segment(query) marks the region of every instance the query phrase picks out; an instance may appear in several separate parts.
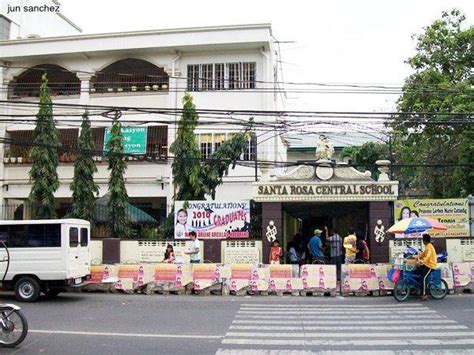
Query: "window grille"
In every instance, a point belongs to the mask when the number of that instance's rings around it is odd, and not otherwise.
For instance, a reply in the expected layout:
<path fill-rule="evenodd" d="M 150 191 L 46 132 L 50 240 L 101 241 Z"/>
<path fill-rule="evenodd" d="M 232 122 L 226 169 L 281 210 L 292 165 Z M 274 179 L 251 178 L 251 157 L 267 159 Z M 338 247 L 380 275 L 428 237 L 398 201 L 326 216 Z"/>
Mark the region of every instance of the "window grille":
<path fill-rule="evenodd" d="M 97 93 L 104 93 L 146 91 L 167 91 L 169 83 L 169 76 L 163 69 L 149 62 L 140 59 L 128 58 L 114 63 L 105 68 L 91 78 L 91 91 Z"/>
<path fill-rule="evenodd" d="M 256 86 L 256 62 L 236 62 L 234 63 L 198 64 L 187 65 L 187 87 L 189 91 L 197 91 L 222 90 L 226 89 L 230 90 L 243 89 L 254 89 Z"/>
<path fill-rule="evenodd" d="M 75 73 L 70 72 L 60 66 L 48 64 L 44 64 L 29 69 L 14 79 L 10 84 L 10 98 L 31 97 L 39 97 L 43 73 L 47 75 L 49 92 L 51 96 L 55 96 L 80 95 L 80 81 Z"/>

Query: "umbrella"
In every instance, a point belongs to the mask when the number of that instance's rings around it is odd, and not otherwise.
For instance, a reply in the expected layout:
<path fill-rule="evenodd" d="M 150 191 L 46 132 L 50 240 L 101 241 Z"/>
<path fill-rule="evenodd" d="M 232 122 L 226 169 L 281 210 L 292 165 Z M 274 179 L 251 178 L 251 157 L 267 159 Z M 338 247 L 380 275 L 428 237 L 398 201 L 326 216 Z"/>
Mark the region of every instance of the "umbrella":
<path fill-rule="evenodd" d="M 414 218 L 410 218 L 404 219 L 396 223 L 391 227 L 389 228 L 387 232 L 394 233 L 401 233 L 405 234 L 418 233 L 423 232 L 430 229 L 439 230 L 447 230 L 447 227 L 439 222 L 433 219 L 425 217 L 416 217 Z"/>

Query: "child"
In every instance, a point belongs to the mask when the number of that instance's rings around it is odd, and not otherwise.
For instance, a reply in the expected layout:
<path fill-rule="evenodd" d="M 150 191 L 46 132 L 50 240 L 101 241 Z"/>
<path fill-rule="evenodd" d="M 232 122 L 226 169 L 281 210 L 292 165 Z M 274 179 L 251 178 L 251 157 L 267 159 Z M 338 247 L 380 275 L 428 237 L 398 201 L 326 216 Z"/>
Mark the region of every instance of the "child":
<path fill-rule="evenodd" d="M 171 244 L 168 244 L 166 250 L 164 254 L 164 260 L 161 262 L 166 263 L 173 263 L 175 259 L 173 247 Z"/>
<path fill-rule="evenodd" d="M 270 264 L 280 264 L 280 258 L 282 257 L 283 253 L 279 243 L 278 240 L 274 240 L 276 241 L 273 241 L 272 246 L 270 250 Z"/>
<path fill-rule="evenodd" d="M 184 238 L 188 235 L 185 234 L 188 232 L 187 227 L 187 223 L 188 215 L 186 210 L 184 209 L 179 209 L 177 213 L 177 219 L 175 227 L 175 238 Z"/>

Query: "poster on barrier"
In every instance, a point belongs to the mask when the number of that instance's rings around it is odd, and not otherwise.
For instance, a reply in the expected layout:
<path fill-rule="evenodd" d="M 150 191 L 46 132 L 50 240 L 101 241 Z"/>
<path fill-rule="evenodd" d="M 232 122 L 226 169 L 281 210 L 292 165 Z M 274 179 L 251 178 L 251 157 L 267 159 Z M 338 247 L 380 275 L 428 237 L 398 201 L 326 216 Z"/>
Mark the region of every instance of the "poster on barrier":
<path fill-rule="evenodd" d="M 154 265 L 152 264 L 135 264 L 131 265 L 119 265 L 118 276 L 121 285 L 121 289 L 130 289 L 130 280 L 132 284 L 131 289 L 143 286 L 152 281 L 153 281 Z"/>
<path fill-rule="evenodd" d="M 348 292 L 357 291 L 366 292 L 370 291 L 379 290 L 379 281 L 376 270 L 376 265 L 368 264 L 351 264 L 347 265 L 341 265 L 341 275 L 342 283 L 341 288 L 343 292 Z"/>
<path fill-rule="evenodd" d="M 460 263 L 452 263 L 453 269 L 454 287 L 474 287 L 474 263 L 464 262 Z"/>
<path fill-rule="evenodd" d="M 293 278 L 293 269 L 293 265 L 276 265 L 272 264 L 268 266 L 269 270 L 269 277 L 275 279 L 288 279 Z M 298 276 L 299 275 L 294 275 L 294 276 Z"/>
<path fill-rule="evenodd" d="M 193 280 L 193 288 L 196 290 L 201 290 L 209 287 L 216 283 L 220 282 L 220 276 L 218 266 L 217 264 L 192 264 Z"/>
<path fill-rule="evenodd" d="M 230 291 L 237 291 L 242 289 L 245 287 L 249 286 L 249 284 L 250 280 L 246 279 L 228 279 L 227 283 Z"/>
<path fill-rule="evenodd" d="M 231 271 L 231 278 L 234 279 L 241 279 L 248 280 L 255 279 L 255 275 L 259 276 L 258 275 L 258 271 L 253 264 L 232 264 L 230 265 Z"/>
<path fill-rule="evenodd" d="M 452 272 L 451 266 L 447 263 L 438 263 L 438 267 L 441 271 L 441 275 L 442 279 L 446 281 L 449 289 L 453 289 L 454 287 L 453 270 Z"/>
<path fill-rule="evenodd" d="M 330 290 L 335 289 L 337 285 L 336 266 L 334 265 L 302 265 L 300 272 L 300 278 L 304 289 L 313 288 L 324 290 Z"/>
<path fill-rule="evenodd" d="M 387 274 L 389 270 L 393 267 L 389 264 L 376 264 L 375 267 L 376 272 L 378 279 L 379 290 L 393 290 L 394 286 L 394 283 L 390 281 L 387 277 Z"/>
<path fill-rule="evenodd" d="M 105 283 L 113 283 L 118 281 L 118 267 L 114 265 L 92 265 L 91 268 L 91 278 L 89 282 L 94 284 Z"/>

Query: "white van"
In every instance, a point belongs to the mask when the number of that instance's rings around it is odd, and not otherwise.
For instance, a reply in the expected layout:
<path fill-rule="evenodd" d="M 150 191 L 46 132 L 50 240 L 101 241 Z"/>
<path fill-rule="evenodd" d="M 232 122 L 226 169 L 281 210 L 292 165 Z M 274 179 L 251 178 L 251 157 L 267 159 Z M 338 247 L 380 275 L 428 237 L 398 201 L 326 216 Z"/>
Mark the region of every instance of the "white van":
<path fill-rule="evenodd" d="M 29 302 L 35 301 L 42 291 L 47 297 L 54 297 L 67 287 L 80 285 L 90 277 L 90 223 L 84 220 L 76 219 L 53 219 L 49 220 L 18 220 L 0 221 L 0 262 L 0 281 L 3 290 L 14 290 L 18 300 Z M 5 248 L 1 242 L 5 243 L 8 249 L 9 257 Z"/>

